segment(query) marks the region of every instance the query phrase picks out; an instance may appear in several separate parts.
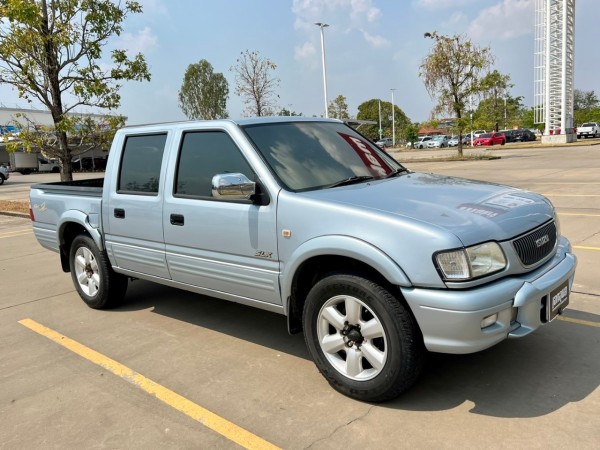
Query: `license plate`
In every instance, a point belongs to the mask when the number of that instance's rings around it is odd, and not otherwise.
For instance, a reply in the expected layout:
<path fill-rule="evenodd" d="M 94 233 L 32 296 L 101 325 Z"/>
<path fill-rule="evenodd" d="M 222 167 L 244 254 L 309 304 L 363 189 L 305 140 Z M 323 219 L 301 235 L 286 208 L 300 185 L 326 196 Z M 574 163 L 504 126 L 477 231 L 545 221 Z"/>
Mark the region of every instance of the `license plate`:
<path fill-rule="evenodd" d="M 568 305 L 569 301 L 569 297 L 568 280 L 556 289 L 551 292 L 548 302 L 547 309 L 547 316 L 548 322 L 552 320 Z"/>

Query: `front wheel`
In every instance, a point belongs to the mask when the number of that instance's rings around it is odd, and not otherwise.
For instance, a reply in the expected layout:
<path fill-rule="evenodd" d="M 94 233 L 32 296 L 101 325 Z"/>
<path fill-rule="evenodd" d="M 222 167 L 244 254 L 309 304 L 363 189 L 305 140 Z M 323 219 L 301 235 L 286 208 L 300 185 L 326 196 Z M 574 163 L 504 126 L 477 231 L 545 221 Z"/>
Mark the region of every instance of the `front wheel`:
<path fill-rule="evenodd" d="M 91 237 L 81 234 L 74 239 L 70 250 L 70 269 L 73 282 L 79 295 L 88 306 L 94 309 L 105 309 L 113 306 L 125 296 L 128 283 L 128 278 L 113 271 L 105 253 L 100 251 Z"/>
<path fill-rule="evenodd" d="M 419 376 L 422 368 L 424 352 L 421 334 L 411 312 L 385 288 L 365 278 L 348 274 L 335 274 L 320 280 L 310 291 L 305 304 L 303 315 L 306 344 L 318 369 L 334 389 L 348 396 L 362 401 L 379 402 L 393 399 L 409 388 Z"/>
<path fill-rule="evenodd" d="M 1 173 L 0 176 L 0 185 L 2 185 L 4 183 L 5 179 L 3 175 Z"/>

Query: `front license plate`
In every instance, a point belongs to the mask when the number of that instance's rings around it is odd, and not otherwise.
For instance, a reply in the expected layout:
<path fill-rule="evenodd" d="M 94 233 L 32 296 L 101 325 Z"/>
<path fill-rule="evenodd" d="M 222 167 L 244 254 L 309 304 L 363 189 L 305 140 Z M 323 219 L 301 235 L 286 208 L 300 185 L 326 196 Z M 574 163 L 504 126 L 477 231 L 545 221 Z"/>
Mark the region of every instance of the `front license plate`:
<path fill-rule="evenodd" d="M 553 320 L 556 316 L 561 311 L 568 305 L 569 301 L 569 297 L 568 280 L 556 289 L 551 292 L 548 303 L 547 308 L 547 320 L 549 321 Z"/>

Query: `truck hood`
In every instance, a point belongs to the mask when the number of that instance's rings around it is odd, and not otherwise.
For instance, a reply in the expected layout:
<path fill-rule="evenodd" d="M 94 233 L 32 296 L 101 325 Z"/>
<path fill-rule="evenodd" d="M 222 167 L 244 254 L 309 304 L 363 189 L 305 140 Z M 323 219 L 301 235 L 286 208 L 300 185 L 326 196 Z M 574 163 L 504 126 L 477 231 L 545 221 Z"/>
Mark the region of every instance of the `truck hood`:
<path fill-rule="evenodd" d="M 318 200 L 340 204 L 358 209 L 375 211 L 407 220 L 422 222 L 442 228 L 456 235 L 466 246 L 492 239 L 500 241 L 512 238 L 544 223 L 552 218 L 554 214 L 553 208 L 549 201 L 541 195 L 511 187 L 478 181 L 424 173 L 410 173 L 395 178 L 304 193 Z"/>

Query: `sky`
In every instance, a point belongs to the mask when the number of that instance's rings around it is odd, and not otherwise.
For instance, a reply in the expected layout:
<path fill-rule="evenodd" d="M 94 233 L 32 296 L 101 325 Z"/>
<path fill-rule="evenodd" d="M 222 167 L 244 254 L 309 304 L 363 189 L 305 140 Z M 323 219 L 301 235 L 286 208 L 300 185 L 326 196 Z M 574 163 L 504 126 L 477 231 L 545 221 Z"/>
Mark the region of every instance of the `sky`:
<path fill-rule="evenodd" d="M 280 79 L 278 106 L 307 116 L 324 115 L 323 79 L 320 28 L 313 23 L 320 22 L 330 25 L 324 31 L 328 95 L 329 102 L 339 95 L 346 96 L 350 116 L 356 116 L 360 103 L 375 98 L 391 102 L 400 107 L 414 123 L 428 120 L 434 103 L 419 76 L 419 67 L 434 43 L 423 34 L 435 31 L 446 35 L 465 34 L 478 45 L 490 48 L 496 60 L 492 68 L 509 75 L 513 84 L 511 96 L 522 96 L 525 106 L 533 106 L 534 16 L 535 0 L 189 0 L 137 0 L 143 5 L 143 13 L 128 16 L 122 35 L 113 37 L 107 48 L 124 48 L 131 56 L 140 51 L 145 55 L 152 77 L 151 82 L 126 82 L 121 90 L 121 106 L 116 112 L 128 117 L 128 124 L 184 120 L 185 116 L 178 105 L 178 94 L 187 66 L 204 59 L 228 80 L 230 92 L 227 107 L 230 117 L 242 117 L 244 108 L 243 100 L 235 94 L 235 75 L 230 69 L 244 50 L 257 51 L 277 65 L 273 75 Z M 600 33 L 597 23 L 598 0 L 577 0 L 575 24 L 575 88 L 600 94 L 600 55 L 597 49 Z M 7 107 L 28 107 L 8 86 L 0 86 L 0 104 Z"/>

